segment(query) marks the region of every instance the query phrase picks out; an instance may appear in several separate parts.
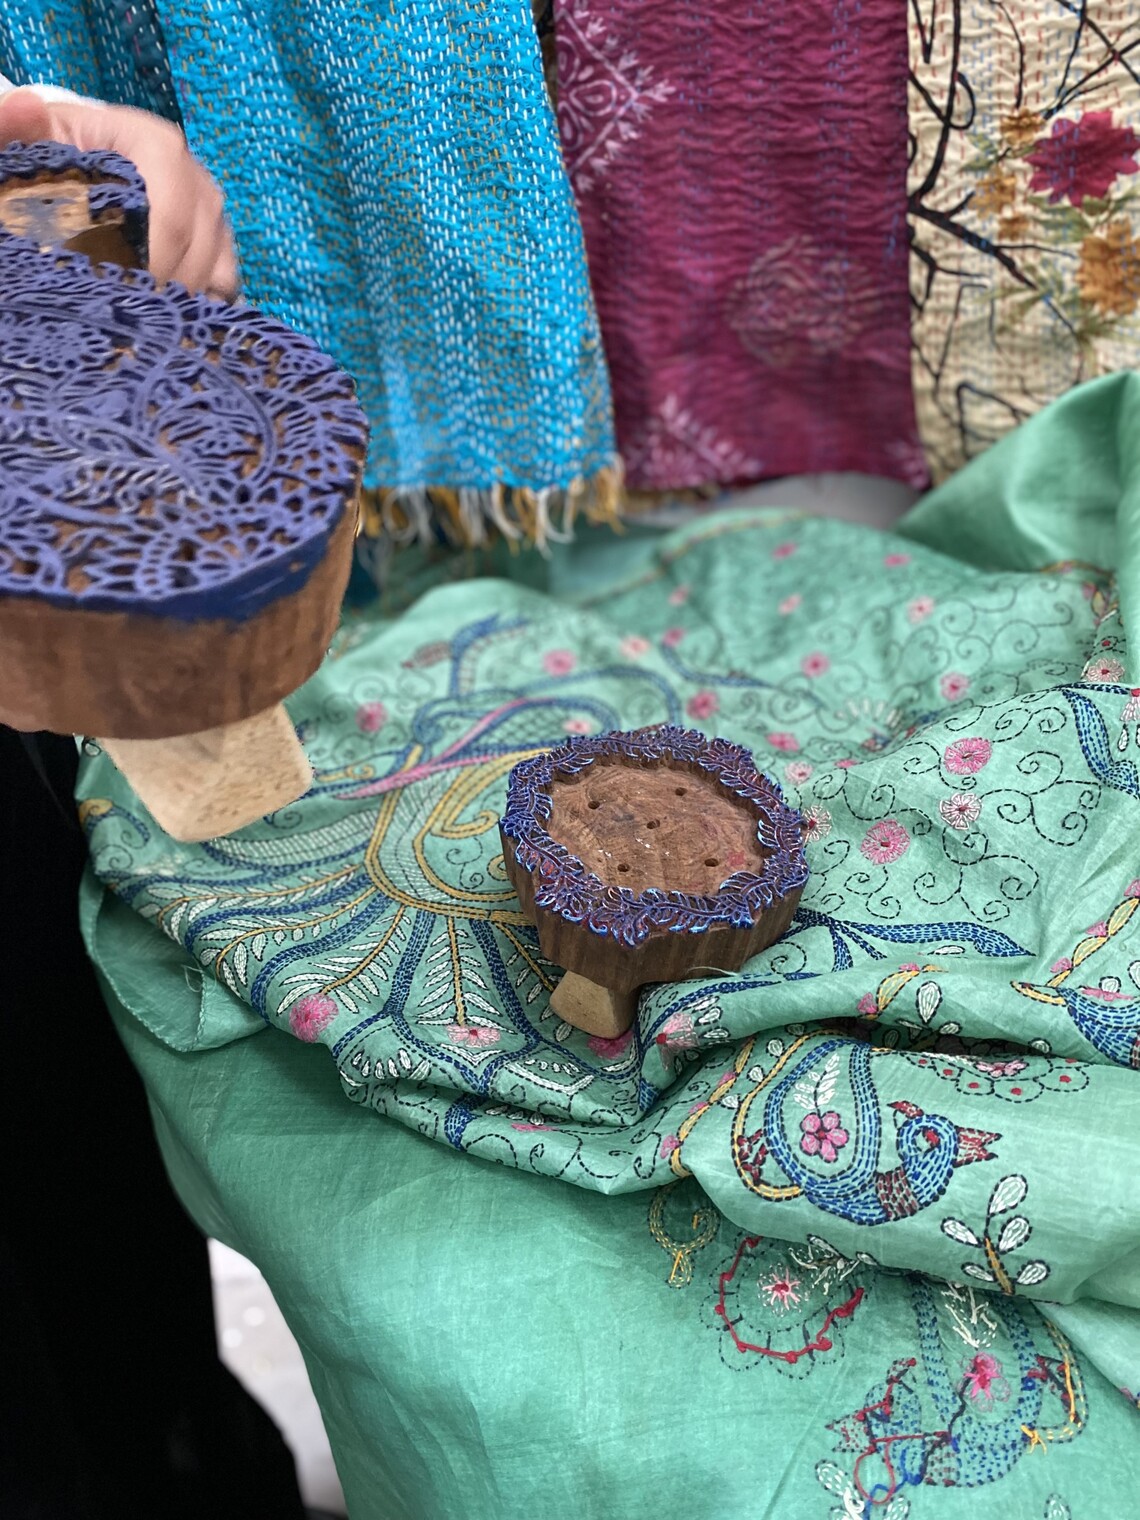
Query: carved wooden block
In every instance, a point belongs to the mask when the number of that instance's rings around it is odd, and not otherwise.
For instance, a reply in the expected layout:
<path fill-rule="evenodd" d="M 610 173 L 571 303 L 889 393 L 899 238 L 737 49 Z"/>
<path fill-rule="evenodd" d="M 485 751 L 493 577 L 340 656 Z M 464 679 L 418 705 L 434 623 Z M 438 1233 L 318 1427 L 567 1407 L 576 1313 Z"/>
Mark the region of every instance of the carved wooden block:
<path fill-rule="evenodd" d="M 524 910 L 536 925 L 543 955 L 569 973 L 552 996 L 552 1006 L 565 1020 L 593 1034 L 613 1038 L 629 1027 L 635 1012 L 637 990 L 648 983 L 677 981 L 706 970 L 735 970 L 781 935 L 790 923 L 807 877 L 799 816 L 783 802 L 778 788 L 759 774 L 749 753 L 737 744 L 668 726 L 645 732 L 581 737 L 521 764 L 511 773 L 507 806 L 500 827 L 507 870 Z"/>
<path fill-rule="evenodd" d="M 0 229 L 34 243 L 40 250 L 59 249 L 83 254 L 93 262 L 110 262 L 124 267 L 146 268 L 148 207 L 144 183 L 133 165 L 114 152 L 83 152 L 60 144 L 43 142 L 28 145 L 14 144 L 0 152 Z"/>
<path fill-rule="evenodd" d="M 329 645 L 350 567 L 367 427 L 349 379 L 310 340 L 257 312 L 154 283 L 148 274 L 41 248 L 40 241 L 0 232 L 0 719 L 12 726 L 100 736 L 161 824 L 183 839 L 227 833 L 294 799 L 311 784 L 311 772 L 280 702 L 316 670 Z M 0 209 L 27 183 L 28 155 L 42 154 L 67 185 L 81 184 L 95 221 L 112 201 L 135 249 L 146 245 L 137 221 L 137 179 L 91 184 L 90 155 L 38 144 L 0 154 Z"/>

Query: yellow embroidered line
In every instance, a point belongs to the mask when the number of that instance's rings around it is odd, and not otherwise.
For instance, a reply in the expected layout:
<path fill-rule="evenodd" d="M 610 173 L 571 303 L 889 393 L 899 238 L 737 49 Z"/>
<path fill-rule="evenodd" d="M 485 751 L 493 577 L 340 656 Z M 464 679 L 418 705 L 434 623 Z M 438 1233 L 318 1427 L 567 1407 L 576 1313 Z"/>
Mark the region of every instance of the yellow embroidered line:
<path fill-rule="evenodd" d="M 388 928 L 374 947 L 358 965 L 343 976 L 326 984 L 320 991 L 326 995 L 360 975 L 387 946 L 399 925 L 406 910 L 405 906 L 400 906 Z"/>
<path fill-rule="evenodd" d="M 461 983 L 461 964 L 459 954 L 457 933 L 454 918 L 447 918 L 447 930 L 452 960 L 453 983 L 456 1013 L 456 1024 L 465 1025 L 467 1021 Z"/>
<path fill-rule="evenodd" d="M 684 1143 L 703 1114 L 731 1089 L 742 1072 L 756 1043 L 756 1036 L 748 1039 L 738 1052 L 731 1073 L 726 1074 L 703 1103 L 683 1121 L 678 1130 L 678 1144 L 671 1154 L 669 1160 L 670 1168 L 679 1179 L 692 1175 L 681 1161 L 681 1154 Z"/>
<path fill-rule="evenodd" d="M 292 933 L 299 929 L 309 929 L 347 914 L 354 908 L 375 895 L 375 888 L 370 884 L 358 896 L 347 903 L 339 906 L 334 911 L 297 923 L 277 926 L 287 932 Z M 271 928 L 258 926 L 237 936 L 219 952 L 214 961 L 215 973 L 220 976 L 222 965 L 226 957 L 244 941 L 263 933 L 269 935 L 275 931 Z"/>
<path fill-rule="evenodd" d="M 715 1237 L 719 1228 L 719 1215 L 712 1206 L 709 1211 L 696 1210 L 692 1215 L 691 1226 L 695 1233 L 692 1242 L 682 1243 L 671 1238 L 665 1230 L 663 1220 L 666 1198 L 678 1184 L 670 1183 L 658 1190 L 651 1201 L 648 1216 L 649 1229 L 654 1240 L 668 1254 L 672 1253 L 672 1266 L 667 1280 L 669 1286 L 679 1288 L 686 1286 L 691 1282 L 693 1273 L 692 1255 L 698 1250 L 709 1244 Z"/>
<path fill-rule="evenodd" d="M 1048 1448 L 1040 1433 L 1037 1429 L 1022 1424 L 1020 1427 L 1029 1442 L 1029 1450 L 1031 1451 L 1036 1447 L 1040 1448 L 1043 1452 L 1047 1453 Z"/>
<path fill-rule="evenodd" d="M 548 992 L 554 989 L 557 982 L 548 978 L 527 948 L 517 936 L 511 926 L 502 922 L 498 927 L 523 958 L 534 974 Z"/>
<path fill-rule="evenodd" d="M 987 1261 L 1002 1292 L 1007 1295 L 1014 1295 L 1015 1289 L 1012 1281 L 1002 1265 L 996 1250 L 987 1234 L 982 1241 Z"/>

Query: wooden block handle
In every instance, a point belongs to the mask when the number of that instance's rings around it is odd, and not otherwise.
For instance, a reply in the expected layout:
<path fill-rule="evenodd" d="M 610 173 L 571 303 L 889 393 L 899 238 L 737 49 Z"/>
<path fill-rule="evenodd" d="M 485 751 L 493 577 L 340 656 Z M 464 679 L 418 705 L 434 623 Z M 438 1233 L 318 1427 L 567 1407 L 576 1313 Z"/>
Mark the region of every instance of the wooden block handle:
<path fill-rule="evenodd" d="M 112 760 L 128 779 L 159 825 L 172 837 L 185 843 L 198 842 L 227 835 L 302 797 L 312 784 L 312 771 L 285 708 L 279 704 L 268 711 L 234 723 L 177 738 L 137 740 L 100 740 Z"/>

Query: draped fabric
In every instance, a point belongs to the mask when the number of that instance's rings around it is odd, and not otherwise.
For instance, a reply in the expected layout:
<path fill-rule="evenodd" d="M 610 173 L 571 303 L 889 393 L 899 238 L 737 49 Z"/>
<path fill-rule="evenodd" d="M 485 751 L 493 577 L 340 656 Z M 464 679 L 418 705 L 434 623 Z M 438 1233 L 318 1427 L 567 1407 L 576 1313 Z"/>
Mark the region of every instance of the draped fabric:
<path fill-rule="evenodd" d="M 956 1517 L 977 1512 L 977 1486 L 1016 1515 L 1127 1511 L 1123 1462 L 1108 1440 L 1140 1379 L 1140 1078 L 1140 693 L 1134 683 L 1140 555 L 1140 376 L 1117 376 L 1071 392 L 927 499 L 892 534 L 778 511 L 724 514 L 659 541 L 642 531 L 606 554 L 588 541 L 555 557 L 546 589 L 490 579 L 434 586 L 398 619 L 350 616 L 325 667 L 289 704 L 317 774 L 307 798 L 226 841 L 179 847 L 158 831 L 105 757 L 86 762 L 79 788 L 96 876 L 89 940 L 169 1124 L 177 1167 L 286 1296 L 300 1341 L 328 1363 L 328 1416 L 350 1471 L 359 1429 L 373 1451 L 404 1452 L 358 1373 L 382 1377 L 394 1409 L 421 1409 L 422 1346 L 447 1359 L 447 1396 L 428 1399 L 425 1416 L 445 1459 L 421 1497 L 353 1514 L 522 1514 L 529 1480 L 512 1465 L 521 1413 L 496 1376 L 501 1314 L 480 1275 L 454 1270 L 451 1244 L 480 1263 L 487 1220 L 513 1245 L 533 1199 L 572 1257 L 576 1345 L 533 1287 L 513 1336 L 547 1338 L 560 1374 L 538 1357 L 534 1385 L 561 1384 L 580 1353 L 601 1379 L 613 1341 L 653 1347 L 683 1401 L 692 1357 L 705 1401 L 692 1416 L 733 1452 L 767 1432 L 754 1514 L 788 1486 L 800 1496 L 790 1512 L 868 1516 Z M 680 721 L 746 744 L 804 815 L 810 876 L 790 932 L 738 974 L 649 989 L 627 1037 L 589 1039 L 558 1020 L 548 1005 L 555 979 L 506 881 L 497 827 L 510 767 L 563 735 Z M 242 1110 L 237 1069 L 278 1092 L 244 1132 L 255 1154 L 341 1100 L 358 1136 L 276 1219 L 220 1134 Z M 683 1420 L 613 1425 L 590 1470 L 568 1475 L 566 1514 L 583 1512 L 636 1456 L 678 1489 L 696 1455 Z M 402 1330 L 389 1309 L 380 1343 L 342 1338 L 358 1328 L 339 1306 L 386 1293 L 407 1271 L 452 1287 Z M 351 1223 L 391 1188 L 412 1255 L 388 1267 Z M 337 1234 L 319 1253 L 318 1295 L 279 1245 L 281 1228 L 309 1241 L 317 1216 Z M 623 1243 L 619 1336 L 607 1294 L 610 1228 Z M 192 1101 L 169 1087 L 173 1050 L 195 1057 Z M 310 1049 L 303 1091 L 277 1044 Z"/>
<path fill-rule="evenodd" d="M 613 384 L 618 435 L 630 485 L 651 491 L 812 472 L 854 470 L 924 483 L 910 392 L 905 177 L 907 152 L 905 7 L 893 0 L 845 0 L 824 10 L 804 0 L 781 4 L 695 5 L 688 0 L 555 0 L 559 125 L 567 166 L 579 205 Z"/>

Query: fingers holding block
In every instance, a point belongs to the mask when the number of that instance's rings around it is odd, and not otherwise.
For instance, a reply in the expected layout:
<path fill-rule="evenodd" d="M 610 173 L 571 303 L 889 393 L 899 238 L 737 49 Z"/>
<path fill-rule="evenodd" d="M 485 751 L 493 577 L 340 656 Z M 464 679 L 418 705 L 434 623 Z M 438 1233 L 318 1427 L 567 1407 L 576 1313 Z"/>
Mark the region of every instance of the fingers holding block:
<path fill-rule="evenodd" d="M 312 786 L 312 771 L 285 708 L 280 704 L 270 710 L 235 723 L 179 737 L 163 739 L 99 741 L 161 827 L 175 839 L 190 844 L 230 834 L 299 799 Z"/>

